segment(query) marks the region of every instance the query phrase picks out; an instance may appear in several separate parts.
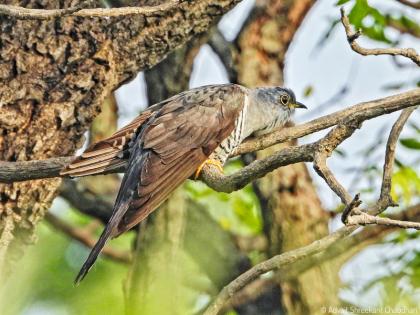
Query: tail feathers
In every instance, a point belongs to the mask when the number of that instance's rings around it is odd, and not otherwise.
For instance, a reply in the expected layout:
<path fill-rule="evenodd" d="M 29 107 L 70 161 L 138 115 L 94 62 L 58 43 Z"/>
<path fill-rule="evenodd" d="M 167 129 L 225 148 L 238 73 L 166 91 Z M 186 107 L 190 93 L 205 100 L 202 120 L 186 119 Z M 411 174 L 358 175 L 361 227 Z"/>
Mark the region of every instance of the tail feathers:
<path fill-rule="evenodd" d="M 132 199 L 128 200 L 119 207 L 112 216 L 109 221 L 101 235 L 98 241 L 93 248 L 90 253 L 83 265 L 74 281 L 74 284 L 77 285 L 83 280 L 97 259 L 100 253 L 108 240 L 115 232 L 117 226 L 123 216 L 128 208 L 131 200 Z"/>

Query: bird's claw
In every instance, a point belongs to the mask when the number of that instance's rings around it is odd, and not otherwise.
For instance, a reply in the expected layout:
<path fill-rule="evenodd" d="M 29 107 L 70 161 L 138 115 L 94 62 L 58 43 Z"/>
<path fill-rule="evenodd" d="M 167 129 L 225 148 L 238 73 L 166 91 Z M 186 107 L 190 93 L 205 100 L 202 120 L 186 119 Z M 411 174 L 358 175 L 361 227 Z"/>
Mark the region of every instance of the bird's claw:
<path fill-rule="evenodd" d="M 224 173 L 223 166 L 220 161 L 212 159 L 208 159 L 202 163 L 198 168 L 195 173 L 194 177 L 195 181 L 199 176 L 201 173 L 204 166 L 208 164 L 213 165 L 223 174 Z"/>

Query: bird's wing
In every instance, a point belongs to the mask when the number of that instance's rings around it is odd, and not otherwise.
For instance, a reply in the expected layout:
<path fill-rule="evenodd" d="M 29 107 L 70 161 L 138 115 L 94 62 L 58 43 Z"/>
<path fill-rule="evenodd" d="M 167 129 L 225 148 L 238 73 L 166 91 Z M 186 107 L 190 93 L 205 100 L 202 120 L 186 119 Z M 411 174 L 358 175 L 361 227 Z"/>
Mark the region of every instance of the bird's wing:
<path fill-rule="evenodd" d="M 81 281 L 95 261 L 99 253 L 109 237 L 114 237 L 128 230 L 143 220 L 164 201 L 168 198 L 169 194 L 184 181 L 191 176 L 194 172 L 235 128 L 235 123 L 243 107 L 245 99 L 245 92 L 241 86 L 229 85 L 204 87 L 187 91 L 168 100 L 163 107 L 152 113 L 142 125 L 131 147 L 131 152 L 128 165 L 114 206 L 113 213 L 97 244 L 95 245 L 77 277 L 76 282 Z"/>
<path fill-rule="evenodd" d="M 79 156 L 68 165 L 60 171 L 60 175 L 67 175 L 73 177 L 79 177 L 83 176 L 104 174 L 115 169 L 126 166 L 128 162 L 131 152 L 132 140 L 135 139 L 143 123 L 149 119 L 151 115 L 160 109 L 165 105 L 172 102 L 190 91 L 186 91 L 173 97 L 163 101 L 150 107 L 142 113 L 127 125 L 117 131 L 109 137 L 93 144 Z"/>
<path fill-rule="evenodd" d="M 192 175 L 196 170 L 220 144 L 235 129 L 235 123 L 244 104 L 245 94 L 241 87 L 229 84 L 221 86 L 210 86 L 187 91 L 163 107 L 159 113 L 145 124 L 145 128 L 136 141 L 136 147 L 131 159 L 120 189 L 122 193 L 126 191 L 133 191 L 131 203 L 115 232 L 117 236 L 139 223 L 161 204 L 175 188 Z M 128 194 L 117 197 L 116 206 L 127 198 Z"/>

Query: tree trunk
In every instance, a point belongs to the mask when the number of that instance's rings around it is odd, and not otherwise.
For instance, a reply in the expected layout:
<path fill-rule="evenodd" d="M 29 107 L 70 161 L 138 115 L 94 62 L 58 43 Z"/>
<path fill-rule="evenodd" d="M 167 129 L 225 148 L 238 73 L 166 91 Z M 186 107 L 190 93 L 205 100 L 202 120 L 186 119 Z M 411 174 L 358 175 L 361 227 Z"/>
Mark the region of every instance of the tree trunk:
<path fill-rule="evenodd" d="M 106 18 L 65 17 L 45 21 L 37 20 L 18 20 L 5 16 L 0 17 L 1 32 L 0 37 L 0 160 L 21 161 L 71 155 L 83 144 L 83 135 L 99 112 L 104 99 L 112 91 L 140 71 L 150 67 L 162 60 L 170 51 L 184 43 L 195 35 L 208 29 L 214 18 L 226 12 L 238 0 L 222 0 L 218 1 L 201 0 L 197 1 L 184 1 L 174 8 L 148 16 L 140 15 Z M 4 263 L 9 256 L 19 257 L 22 253 L 22 244 L 32 242 L 34 228 L 51 204 L 61 181 L 57 178 L 0 185 L 0 270 L 5 271 Z M 84 1 L 71 1 L 31 0 L 27 1 L 7 0 L 3 4 L 22 5 L 29 8 L 51 8 L 75 6 Z M 138 1 L 154 6 L 159 1 Z M 17 251 L 10 251 L 13 246 Z"/>
<path fill-rule="evenodd" d="M 263 211 L 265 230 L 270 244 L 268 252 L 270 256 L 306 245 L 328 234 L 328 224 L 329 216 L 323 209 L 305 165 L 298 164 L 281 168 L 257 181 L 254 187 L 260 199 Z M 312 0 L 298 1 L 288 1 L 272 0 L 267 2 L 265 6 L 256 8 L 242 31 L 238 40 L 238 45 L 240 52 L 237 62 L 238 82 L 251 87 L 283 84 L 283 71 L 285 55 L 287 49 L 303 19 L 314 3 Z M 325 305 L 336 305 L 338 301 L 337 294 L 339 288 L 338 265 L 333 262 L 327 262 L 308 271 L 293 280 L 280 283 L 282 304 L 288 314 L 316 314 L 321 313 L 321 307 Z M 258 158 L 262 158 L 278 150 L 282 146 L 277 146 L 258 153 Z"/>

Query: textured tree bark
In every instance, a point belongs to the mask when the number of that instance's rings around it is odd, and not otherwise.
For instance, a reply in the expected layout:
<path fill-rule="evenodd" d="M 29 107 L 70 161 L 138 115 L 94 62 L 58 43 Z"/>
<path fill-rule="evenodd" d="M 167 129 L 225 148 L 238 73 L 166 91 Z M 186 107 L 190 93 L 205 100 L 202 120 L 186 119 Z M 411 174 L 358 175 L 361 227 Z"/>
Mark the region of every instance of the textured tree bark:
<path fill-rule="evenodd" d="M 106 95 L 132 77 L 139 71 L 150 67 L 162 60 L 170 51 L 184 43 L 195 35 L 208 29 L 214 18 L 226 12 L 238 0 L 223 0 L 217 1 L 202 0 L 198 1 L 183 1 L 173 9 L 148 16 L 137 15 L 109 18 L 94 18 L 68 17 L 46 21 L 32 20 L 18 20 L 4 16 L 0 16 L 0 133 L 0 159 L 10 161 L 40 159 L 56 156 L 71 155 L 83 144 L 83 135 L 97 114 Z M 59 178 L 0 185 L 0 270 L 5 271 L 3 264 L 8 256 L 20 257 L 23 243 L 31 242 L 34 228 L 51 204 L 60 183 Z M 30 8 L 53 8 L 75 6 L 83 1 L 31 1 L 5 0 L 5 4 L 21 5 Z M 157 5 L 159 1 L 137 1 L 138 4 Z M 18 249 L 13 255 L 12 247 Z"/>
<path fill-rule="evenodd" d="M 265 225 L 265 232 L 269 240 L 269 256 L 306 245 L 328 233 L 328 214 L 323 210 L 305 164 L 298 164 L 281 168 L 257 181 L 255 189 L 261 200 Z M 310 0 L 300 1 L 288 1 L 272 0 L 267 2 L 265 6 L 256 8 L 241 33 L 238 42 L 240 53 L 237 61 L 238 79 L 239 83 L 249 86 L 282 85 L 285 53 L 304 17 L 315 1 Z M 327 262 L 310 270 L 291 281 L 280 283 L 282 303 L 287 314 L 317 314 L 321 312 L 321 305 L 337 305 L 337 292 L 339 285 L 337 265 L 333 262 Z M 257 154 L 259 159 L 280 148 L 276 146 Z"/>

